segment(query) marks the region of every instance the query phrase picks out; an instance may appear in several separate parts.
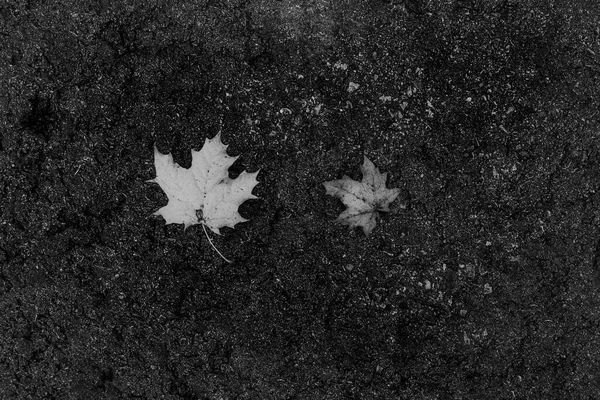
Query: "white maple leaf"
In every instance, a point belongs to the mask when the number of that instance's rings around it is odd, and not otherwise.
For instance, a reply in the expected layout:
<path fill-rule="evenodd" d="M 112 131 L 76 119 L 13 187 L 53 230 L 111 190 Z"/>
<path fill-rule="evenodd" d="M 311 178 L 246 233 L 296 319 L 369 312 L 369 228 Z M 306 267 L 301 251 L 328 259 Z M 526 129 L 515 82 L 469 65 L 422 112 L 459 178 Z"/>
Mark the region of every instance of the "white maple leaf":
<path fill-rule="evenodd" d="M 256 177 L 259 171 L 252 173 L 243 172 L 235 179 L 228 178 L 228 170 L 238 157 L 228 156 L 226 150 L 228 146 L 221 143 L 220 132 L 212 139 L 206 139 L 201 151 L 192 151 L 192 163 L 189 169 L 184 168 L 175 163 L 171 154 L 161 154 L 155 146 L 154 160 L 157 177 L 147 182 L 157 183 L 166 194 L 169 200 L 168 204 L 157 211 L 152 215 L 161 215 L 165 220 L 166 224 L 184 224 L 184 229 L 195 224 L 202 224 L 218 234 L 221 227 L 234 227 L 237 223 L 247 221 L 238 212 L 238 208 L 245 200 L 258 198 L 251 193 L 257 182 Z"/>
<path fill-rule="evenodd" d="M 365 155 L 364 160 L 361 170 L 363 177 L 361 182 L 356 181 L 344 175 L 342 179 L 325 182 L 323 184 L 326 189 L 326 194 L 337 197 L 348 207 L 336 219 L 337 222 L 344 225 L 348 225 L 351 229 L 357 227 L 362 227 L 366 237 L 370 234 L 375 227 L 379 216 L 377 212 L 389 212 L 389 205 L 396 199 L 400 192 L 400 189 L 386 189 L 387 172 L 382 174 Z"/>

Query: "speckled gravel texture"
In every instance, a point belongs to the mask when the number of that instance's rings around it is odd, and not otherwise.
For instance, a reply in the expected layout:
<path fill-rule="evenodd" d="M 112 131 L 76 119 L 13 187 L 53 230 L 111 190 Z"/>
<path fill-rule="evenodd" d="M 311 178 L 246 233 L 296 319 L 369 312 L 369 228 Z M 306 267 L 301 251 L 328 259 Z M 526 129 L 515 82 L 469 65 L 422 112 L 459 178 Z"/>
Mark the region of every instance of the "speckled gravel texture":
<path fill-rule="evenodd" d="M 244 400 L 361 399 L 600 399 L 600 2 L 578 0 L 282 0 L 4 0 L 0 10 L 0 399 L 233 399 Z M 241 155 L 229 173 L 260 170 L 254 199 L 242 204 L 239 212 L 250 221 L 212 236 L 215 244 L 234 263 L 228 264 L 210 247 L 199 225 L 185 230 L 151 215 L 168 201 L 159 187 L 144 182 L 154 177 L 153 146 L 189 168 L 191 152 L 220 130 L 231 155 Z M 333 223 L 345 206 L 326 194 L 322 182 L 347 176 L 358 180 L 364 154 L 389 175 L 388 186 L 402 191 L 370 236 Z"/>

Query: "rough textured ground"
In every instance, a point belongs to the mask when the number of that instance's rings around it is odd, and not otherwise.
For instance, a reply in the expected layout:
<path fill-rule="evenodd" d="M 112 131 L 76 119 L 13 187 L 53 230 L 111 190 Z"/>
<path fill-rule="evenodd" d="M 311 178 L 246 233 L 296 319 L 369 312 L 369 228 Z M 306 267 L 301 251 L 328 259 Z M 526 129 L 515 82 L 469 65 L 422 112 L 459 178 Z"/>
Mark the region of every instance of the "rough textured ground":
<path fill-rule="evenodd" d="M 600 133 L 600 7 L 589 1 L 369 0 L 231 0 L 203 1 L 13 0 L 0 3 L 0 399 L 600 399 Z M 231 154 L 241 154 L 230 173 L 261 170 L 255 199 L 240 208 L 249 221 L 213 239 L 233 264 L 227 264 L 210 248 L 199 225 L 186 230 L 149 215 L 167 202 L 160 188 L 144 183 L 154 176 L 152 145 L 189 167 L 190 152 L 221 129 Z M 332 222 L 344 206 L 326 193 L 321 183 L 347 174 L 357 180 L 364 153 L 390 175 L 389 184 L 403 192 L 369 238 Z"/>

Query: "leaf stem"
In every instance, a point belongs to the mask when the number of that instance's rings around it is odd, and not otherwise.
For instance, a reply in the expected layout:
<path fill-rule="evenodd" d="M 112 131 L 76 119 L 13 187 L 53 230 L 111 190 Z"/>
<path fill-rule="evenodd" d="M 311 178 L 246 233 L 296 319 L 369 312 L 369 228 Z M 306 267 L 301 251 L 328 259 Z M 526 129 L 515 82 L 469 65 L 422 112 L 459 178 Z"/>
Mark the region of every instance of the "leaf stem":
<path fill-rule="evenodd" d="M 204 224 L 203 223 L 201 224 L 205 234 L 209 242 L 209 243 L 213 248 L 220 256 L 222 259 L 229 263 L 232 263 L 232 261 L 227 259 L 223 255 L 214 245 L 208 234 Z"/>

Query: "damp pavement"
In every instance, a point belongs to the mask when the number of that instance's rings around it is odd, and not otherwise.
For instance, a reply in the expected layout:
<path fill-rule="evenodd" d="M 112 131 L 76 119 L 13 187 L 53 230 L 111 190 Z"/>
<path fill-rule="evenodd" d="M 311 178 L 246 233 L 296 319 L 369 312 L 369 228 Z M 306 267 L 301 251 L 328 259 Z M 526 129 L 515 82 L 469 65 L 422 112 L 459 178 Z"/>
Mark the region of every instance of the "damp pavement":
<path fill-rule="evenodd" d="M 343 2 L 286 0 L 172 1 L 18 1 L 0 5 L 0 399 L 600 399 L 600 257 L 600 166 L 599 141 L 600 7 L 589 1 L 348 0 Z M 231 263 L 224 262 L 209 244 L 200 226 L 169 225 L 151 214 L 168 202 L 163 191 L 145 182 L 154 177 L 153 146 L 188 168 L 191 152 L 220 131 L 231 155 L 240 155 L 229 174 L 259 171 L 256 196 L 239 207 L 247 221 L 210 238 Z M 369 236 L 333 222 L 345 206 L 324 192 L 323 182 L 347 176 L 358 180 L 364 155 L 388 176 L 388 186 L 402 191 Z"/>

